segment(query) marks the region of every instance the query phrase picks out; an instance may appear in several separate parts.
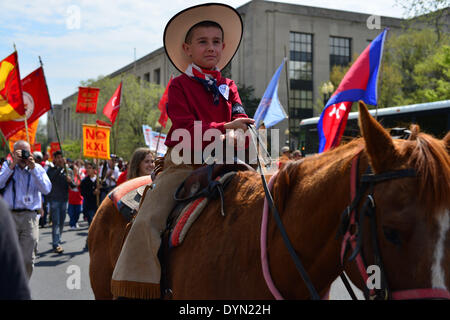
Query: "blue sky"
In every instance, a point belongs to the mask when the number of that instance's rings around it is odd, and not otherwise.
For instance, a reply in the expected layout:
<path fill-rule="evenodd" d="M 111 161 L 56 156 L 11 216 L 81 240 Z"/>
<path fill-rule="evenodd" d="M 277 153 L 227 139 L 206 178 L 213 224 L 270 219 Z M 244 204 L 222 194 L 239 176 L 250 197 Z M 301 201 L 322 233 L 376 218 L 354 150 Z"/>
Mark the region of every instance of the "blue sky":
<path fill-rule="evenodd" d="M 179 11 L 193 5 L 210 1 L 182 0 L 159 1 L 151 0 L 85 0 L 81 1 L 59 0 L 37 0 L 31 1 L 17 0 L 5 1 L 0 2 L 2 17 L 0 24 L 0 60 L 13 52 L 13 43 L 15 43 L 18 51 L 21 76 L 24 77 L 39 66 L 38 55 L 42 58 L 51 98 L 53 104 L 61 103 L 62 99 L 76 92 L 81 81 L 111 73 L 134 60 L 134 47 L 137 59 L 161 47 L 164 27 L 168 20 Z M 284 2 L 395 17 L 403 17 L 403 9 L 395 4 L 395 0 L 379 0 L 375 1 L 345 0 L 338 1 L 332 0 L 285 0 L 280 2 Z M 249 0 L 232 0 L 224 1 L 216 0 L 213 2 L 224 2 L 236 8 L 244 4 Z"/>

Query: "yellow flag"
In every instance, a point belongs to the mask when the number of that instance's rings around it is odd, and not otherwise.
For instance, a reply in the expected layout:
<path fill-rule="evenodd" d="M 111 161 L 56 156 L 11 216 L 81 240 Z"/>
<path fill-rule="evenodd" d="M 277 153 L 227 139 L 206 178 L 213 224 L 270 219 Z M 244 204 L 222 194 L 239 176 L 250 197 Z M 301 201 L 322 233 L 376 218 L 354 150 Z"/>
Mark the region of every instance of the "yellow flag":
<path fill-rule="evenodd" d="M 110 159 L 110 127 L 106 127 L 94 125 L 83 124 L 83 156 L 85 157 L 103 159 Z"/>
<path fill-rule="evenodd" d="M 27 141 L 27 135 L 26 130 L 27 129 L 23 128 L 10 137 L 9 141 L 10 149 L 11 150 L 13 150 L 13 147 L 14 143 L 20 140 Z M 30 140 L 29 142 L 31 147 L 34 145 L 39 119 L 36 120 L 28 125 L 28 135 Z"/>

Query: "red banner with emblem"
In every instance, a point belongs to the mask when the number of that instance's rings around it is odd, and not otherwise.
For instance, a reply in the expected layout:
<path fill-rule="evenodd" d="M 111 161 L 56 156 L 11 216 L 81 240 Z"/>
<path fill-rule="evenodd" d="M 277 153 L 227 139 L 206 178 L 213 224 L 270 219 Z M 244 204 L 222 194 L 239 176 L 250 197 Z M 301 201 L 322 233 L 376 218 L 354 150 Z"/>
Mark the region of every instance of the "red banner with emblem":
<path fill-rule="evenodd" d="M 23 98 L 25 106 L 28 126 L 31 126 L 36 121 L 51 108 L 51 104 L 46 85 L 43 69 L 44 68 L 40 67 L 21 80 L 23 94 Z M 26 133 L 24 117 L 10 121 L 0 122 L 0 127 L 6 139 L 9 139 L 21 130 Z"/>
<path fill-rule="evenodd" d="M 76 109 L 76 113 L 81 113 L 96 114 L 97 105 L 99 92 L 100 90 L 99 88 L 83 87 L 79 87 L 78 99 L 77 102 Z"/>

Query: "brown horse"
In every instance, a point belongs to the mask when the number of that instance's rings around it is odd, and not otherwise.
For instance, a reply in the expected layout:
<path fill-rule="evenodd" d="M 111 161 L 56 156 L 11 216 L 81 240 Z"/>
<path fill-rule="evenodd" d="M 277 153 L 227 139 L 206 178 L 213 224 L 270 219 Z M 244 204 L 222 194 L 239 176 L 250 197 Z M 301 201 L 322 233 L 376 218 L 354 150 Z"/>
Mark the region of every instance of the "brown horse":
<path fill-rule="evenodd" d="M 88 245 L 90 257 L 89 273 L 91 285 L 95 298 L 100 300 L 113 298 L 111 293 L 110 286 L 111 277 L 120 252 L 127 222 L 124 217 L 120 214 L 112 200 L 106 196 L 97 211 L 89 229 L 88 238 Z"/>
<path fill-rule="evenodd" d="M 113 299 L 110 286 L 112 274 L 123 244 L 124 237 L 125 237 L 129 228 L 127 228 L 129 221 L 119 212 L 116 204 L 108 195 L 102 202 L 98 209 L 90 226 L 88 236 L 88 246 L 90 258 L 89 272 L 91 285 L 95 298 L 99 300 Z M 151 182 L 151 177 L 140 177 L 125 182 L 111 192 L 121 193 L 122 195 L 143 185 Z"/>
<path fill-rule="evenodd" d="M 358 181 L 369 165 L 377 176 L 406 169 L 413 169 L 414 175 L 401 176 L 375 183 L 372 190 L 364 192 L 365 197 L 369 191 L 375 207 L 376 228 L 372 229 L 367 217 L 360 227 L 362 255 L 367 265 L 374 265 L 375 248 L 371 239 L 376 236 L 385 274 L 385 280 L 391 291 L 430 288 L 450 289 L 450 244 L 446 238 L 449 230 L 450 186 L 450 133 L 441 141 L 423 133 L 414 132 L 413 140 L 395 140 L 370 116 L 365 105 L 360 102 L 360 125 L 363 137 L 330 151 L 286 164 L 279 172 L 274 182 L 273 196 L 287 233 L 311 280 L 320 296 L 324 295 L 332 283 L 344 270 L 340 262 L 342 235 L 337 236 L 342 224 L 341 214 L 351 202 L 350 179 L 353 160 L 359 153 Z M 169 254 L 167 280 L 174 299 L 273 299 L 264 279 L 260 254 L 260 242 L 261 214 L 265 196 L 259 174 L 247 171 L 237 173 L 225 191 L 226 217 L 220 215 L 220 201 L 212 201 L 190 229 L 181 246 L 171 249 Z M 272 280 L 285 299 L 309 299 L 310 295 L 288 252 L 273 218 L 269 217 L 267 237 L 267 253 Z M 345 263 L 345 271 L 362 291 L 365 287 L 355 263 Z M 356 207 L 361 209 L 363 202 L 358 202 Z M 345 262 L 351 251 L 345 255 Z"/>

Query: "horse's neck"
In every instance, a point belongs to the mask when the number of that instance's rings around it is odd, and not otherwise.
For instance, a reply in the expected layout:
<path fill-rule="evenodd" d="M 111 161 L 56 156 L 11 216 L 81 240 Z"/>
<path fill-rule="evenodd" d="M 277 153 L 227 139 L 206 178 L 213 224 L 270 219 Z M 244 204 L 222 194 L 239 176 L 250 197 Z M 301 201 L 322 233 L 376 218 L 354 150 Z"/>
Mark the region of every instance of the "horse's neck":
<path fill-rule="evenodd" d="M 332 151 L 325 155 L 319 155 L 298 164 L 293 163 L 280 170 L 278 180 L 279 185 L 274 188 L 275 193 L 274 198 L 278 198 L 277 205 L 282 208 L 281 213 L 286 221 L 286 226 L 290 229 L 289 233 L 298 234 L 298 237 L 307 242 L 318 250 L 327 247 L 330 242 L 337 249 L 339 244 L 336 238 L 342 211 L 351 203 L 350 186 L 350 174 L 352 159 L 362 148 L 358 145 L 345 147 L 340 150 Z M 365 167 L 365 159 L 360 167 Z M 317 237 L 318 232 L 321 236 Z"/>

